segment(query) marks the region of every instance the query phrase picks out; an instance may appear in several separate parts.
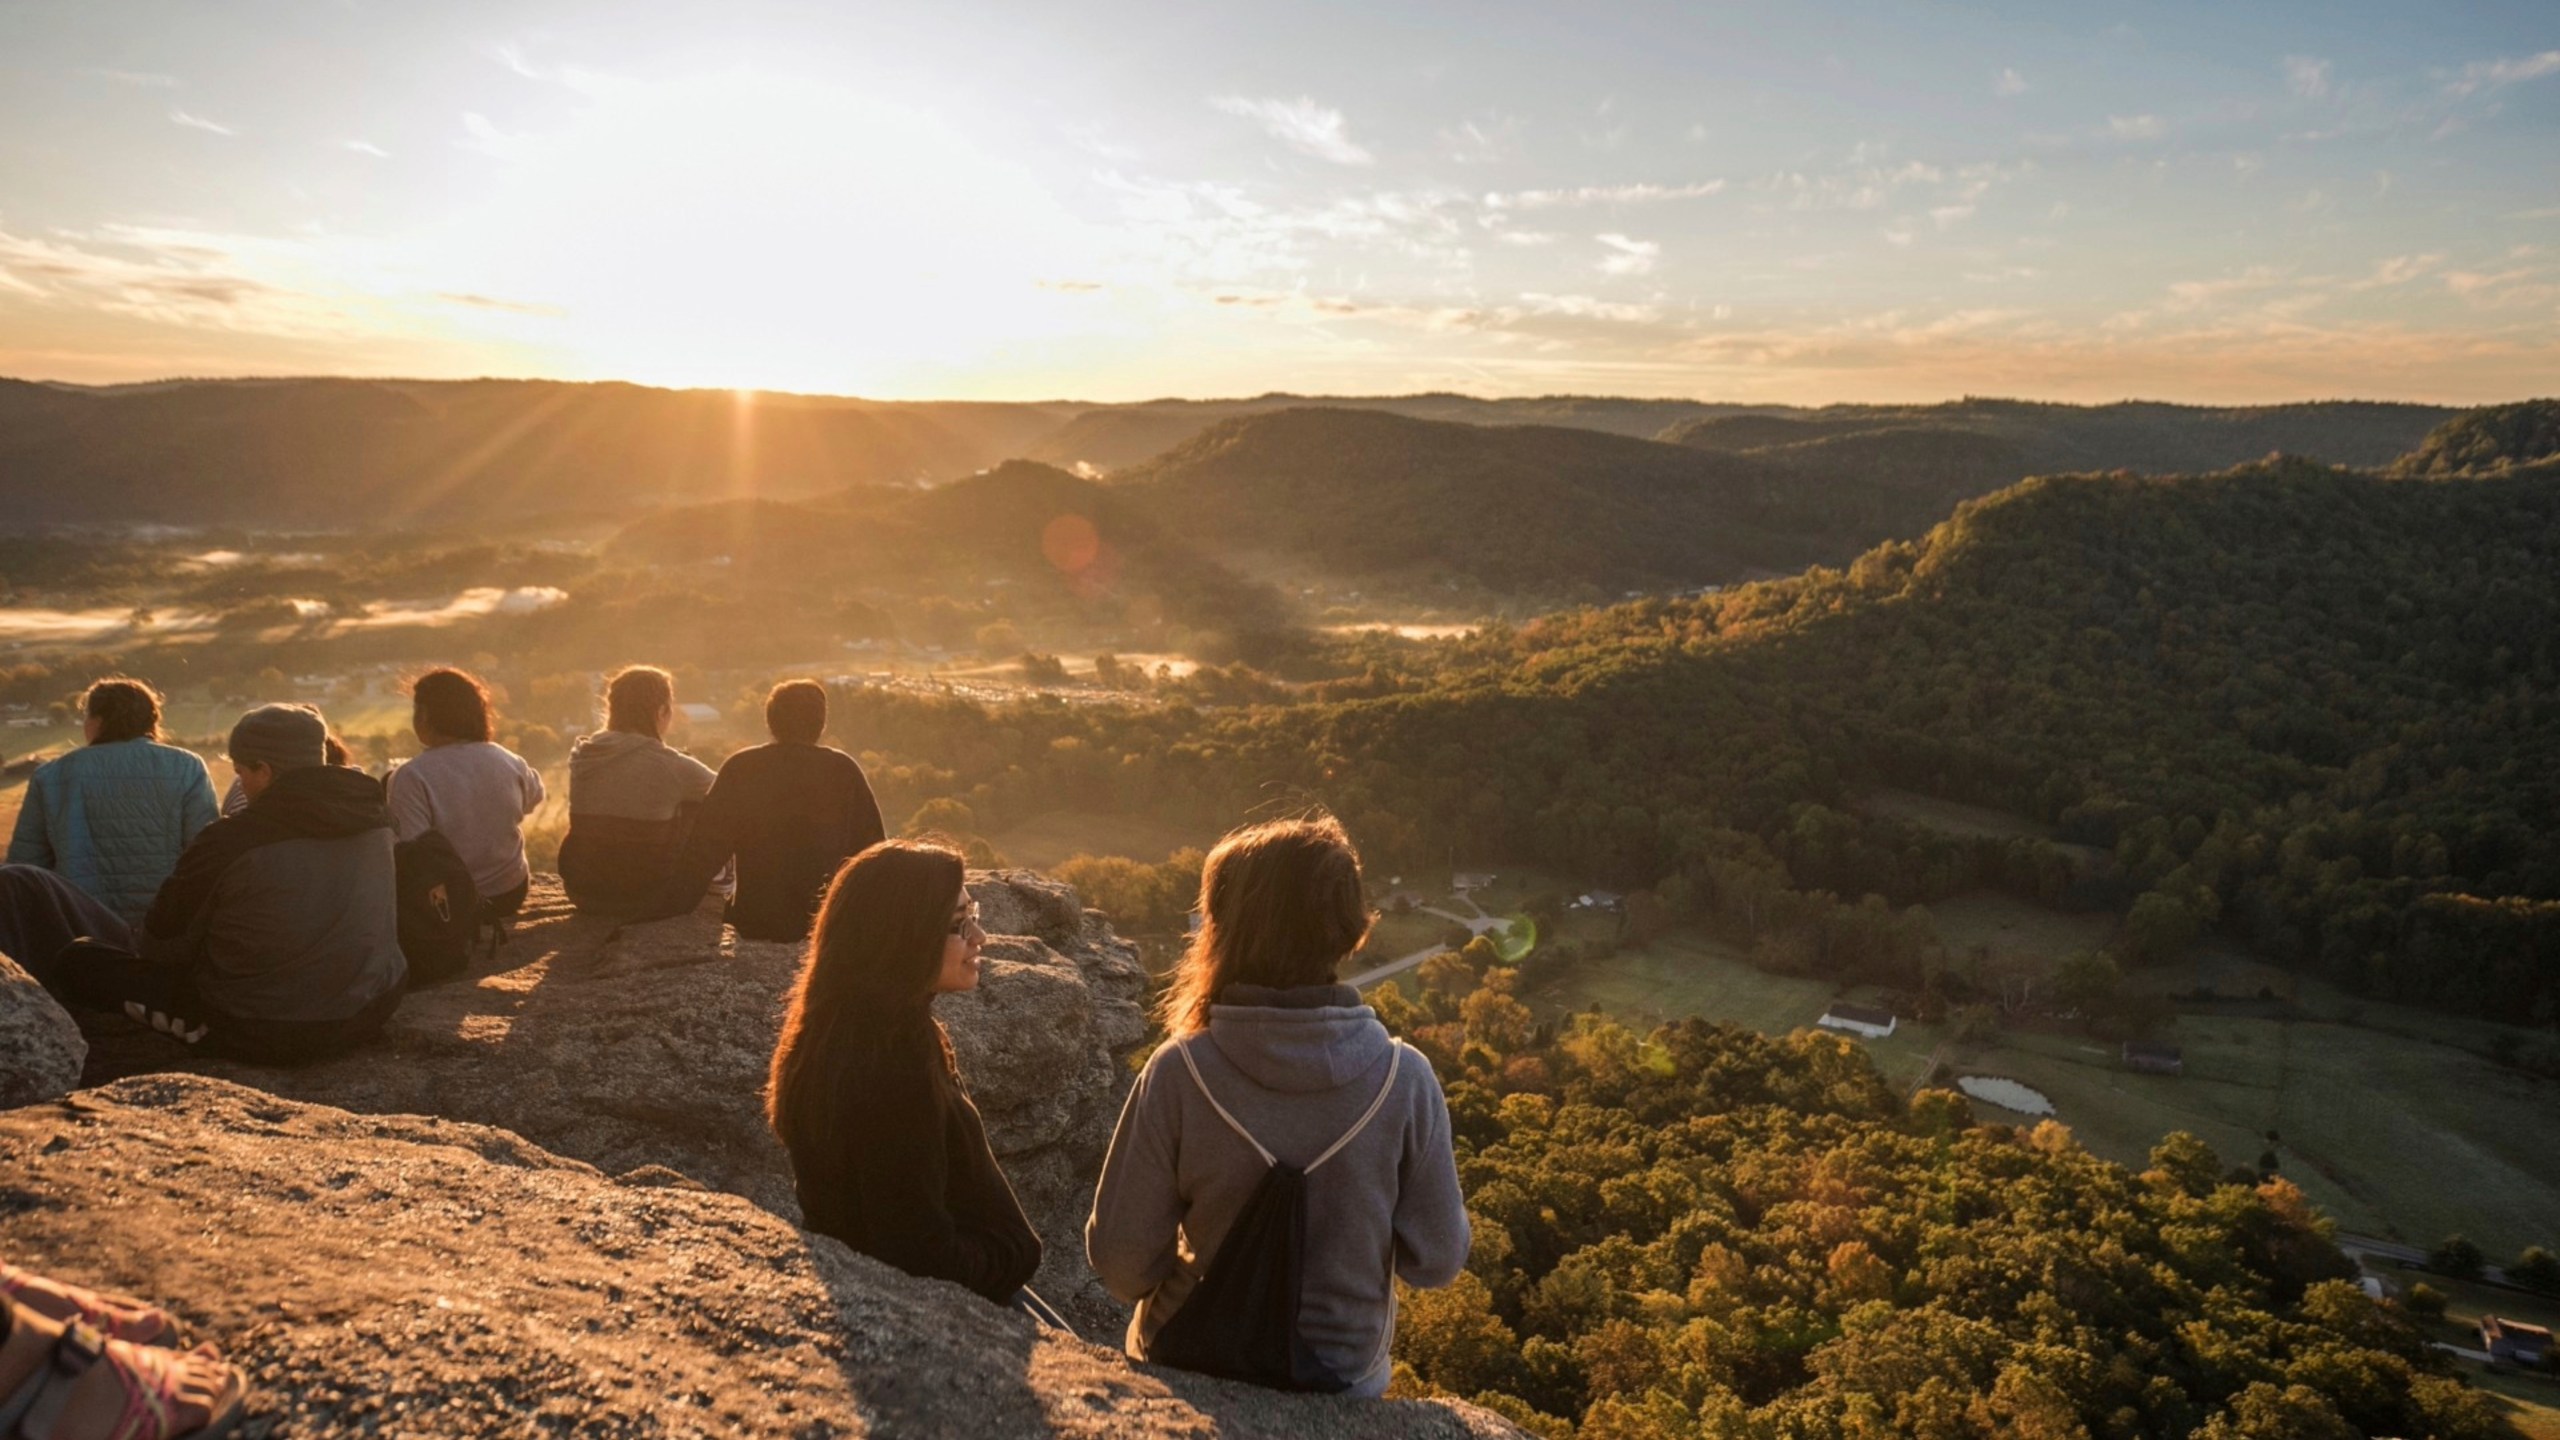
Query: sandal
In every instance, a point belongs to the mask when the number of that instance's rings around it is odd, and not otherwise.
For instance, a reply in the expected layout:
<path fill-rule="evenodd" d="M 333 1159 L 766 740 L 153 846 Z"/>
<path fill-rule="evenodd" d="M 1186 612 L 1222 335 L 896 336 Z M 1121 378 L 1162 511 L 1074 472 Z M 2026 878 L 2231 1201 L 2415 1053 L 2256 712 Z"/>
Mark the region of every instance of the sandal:
<path fill-rule="evenodd" d="M 30 1437 L 53 1437 L 71 1397 L 88 1371 L 104 1363 L 125 1393 L 119 1418 L 96 1440 L 218 1440 L 232 1433 L 242 1416 L 248 1382 L 236 1368 L 223 1364 L 210 1344 L 182 1354 L 113 1341 L 83 1322 L 68 1324 L 52 1346 L 50 1358 L 0 1405 L 0 1434 Z M 199 1428 L 182 1432 L 174 1429 L 182 1390 L 181 1378 L 187 1358 L 211 1361 L 222 1377 L 221 1387 L 211 1397 L 209 1419 Z"/>
<path fill-rule="evenodd" d="M 0 1300 L 12 1300 L 55 1321 L 85 1323 L 106 1337 L 132 1344 L 183 1350 L 190 1343 L 186 1324 L 171 1312 L 130 1295 L 93 1290 L 57 1281 L 0 1261 Z"/>

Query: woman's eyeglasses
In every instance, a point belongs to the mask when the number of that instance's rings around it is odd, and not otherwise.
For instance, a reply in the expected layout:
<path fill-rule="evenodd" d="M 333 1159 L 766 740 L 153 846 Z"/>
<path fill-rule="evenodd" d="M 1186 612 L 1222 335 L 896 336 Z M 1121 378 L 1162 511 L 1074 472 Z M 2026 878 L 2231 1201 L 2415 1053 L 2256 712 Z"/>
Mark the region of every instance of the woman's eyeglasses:
<path fill-rule="evenodd" d="M 968 909 L 955 916 L 949 926 L 948 933 L 952 936 L 961 936 L 972 930 L 976 930 L 981 936 L 985 933 L 981 924 L 979 908 L 973 903 Z"/>

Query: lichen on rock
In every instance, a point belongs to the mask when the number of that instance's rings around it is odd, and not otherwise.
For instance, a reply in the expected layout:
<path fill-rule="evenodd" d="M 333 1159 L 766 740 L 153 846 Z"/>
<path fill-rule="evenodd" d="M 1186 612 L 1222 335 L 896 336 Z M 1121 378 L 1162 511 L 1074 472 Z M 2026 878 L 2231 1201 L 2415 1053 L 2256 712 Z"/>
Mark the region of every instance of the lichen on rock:
<path fill-rule="evenodd" d="M 949 1283 L 912 1278 L 798 1230 L 741 1197 L 638 1176 L 628 1184 L 499 1129 L 415 1115 L 362 1115 L 289 1101 L 200 1075 L 154 1075 L 0 1114 L 0 1254 L 76 1282 L 135 1291 L 173 1306 L 253 1379 L 247 1435 L 898 1437 L 1336 1437 L 1516 1437 L 1501 1419 L 1464 1405 L 1291 1396 L 1133 1364 L 1112 1349 L 1037 1328 Z"/>
<path fill-rule="evenodd" d="M 72 1018 L 29 972 L 5 955 L 0 955 L 0 1109 L 59 1098 L 80 1084 L 87 1049 L 85 1038 Z"/>
<path fill-rule="evenodd" d="M 613 1175 L 669 1172 L 798 1220 L 788 1160 L 761 1117 L 767 1065 L 802 947 L 727 938 L 714 904 L 675 919 L 622 925 L 575 913 L 553 877 L 539 876 L 508 945 L 460 981 L 410 995 L 376 1044 L 339 1060 L 289 1070 L 194 1055 L 112 1017 L 94 1022 L 89 1084 L 172 1068 L 214 1075 L 286 1097 L 372 1114 L 424 1114 L 496 1126 Z M 1029 871 L 972 872 L 969 883 L 990 934 L 979 991 L 936 1002 L 994 1149 L 1048 1245 L 1037 1287 L 1096 1335 L 1110 1332 L 1121 1313 L 1083 1266 L 1080 1226 L 1130 1072 L 1124 1059 L 1146 1040 L 1145 974 L 1135 950 L 1063 885 Z"/>

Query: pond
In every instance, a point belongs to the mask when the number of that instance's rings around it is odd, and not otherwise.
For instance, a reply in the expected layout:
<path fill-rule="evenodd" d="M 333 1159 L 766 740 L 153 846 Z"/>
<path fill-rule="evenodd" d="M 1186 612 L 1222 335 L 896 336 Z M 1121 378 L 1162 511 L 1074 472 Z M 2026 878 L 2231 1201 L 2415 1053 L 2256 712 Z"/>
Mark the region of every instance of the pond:
<path fill-rule="evenodd" d="M 2018 1113 L 2030 1115 L 2052 1115 L 2057 1110 L 2052 1101 L 2042 1093 L 2016 1080 L 1998 1076 L 1968 1075 L 1957 1079 L 1957 1087 L 1967 1095 Z"/>

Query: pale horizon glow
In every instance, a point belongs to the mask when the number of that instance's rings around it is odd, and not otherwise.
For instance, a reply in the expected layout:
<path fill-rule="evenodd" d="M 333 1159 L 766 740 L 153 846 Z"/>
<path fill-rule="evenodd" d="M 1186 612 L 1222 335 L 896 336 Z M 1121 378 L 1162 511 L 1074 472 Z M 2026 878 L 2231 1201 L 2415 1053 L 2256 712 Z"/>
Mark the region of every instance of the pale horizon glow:
<path fill-rule="evenodd" d="M 927 13 L 746 0 L 718 11 L 654 2 L 294 7 L 252 24 L 218 6 L 104 0 L 12 7 L 0 31 L 0 375 L 96 384 L 201 376 L 535 377 L 906 399 L 1134 399 L 1267 393 L 1592 393 L 1785 403 L 1937 401 L 1969 394 L 2241 404 L 2342 397 L 2481 404 L 2560 390 L 2560 17 L 2528 6 L 2421 15 L 2309 6 L 2058 9 L 2031 17 L 1636 4 L 1566 18 L 1539 6 L 1391 3 L 1359 12 L 1103 1 L 1077 10 L 959 3 Z"/>

